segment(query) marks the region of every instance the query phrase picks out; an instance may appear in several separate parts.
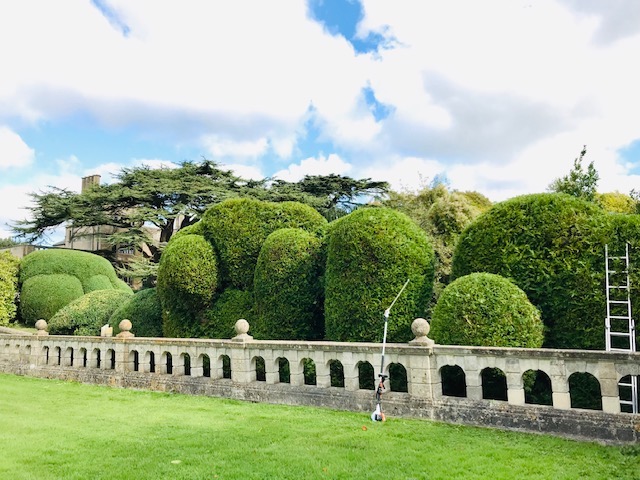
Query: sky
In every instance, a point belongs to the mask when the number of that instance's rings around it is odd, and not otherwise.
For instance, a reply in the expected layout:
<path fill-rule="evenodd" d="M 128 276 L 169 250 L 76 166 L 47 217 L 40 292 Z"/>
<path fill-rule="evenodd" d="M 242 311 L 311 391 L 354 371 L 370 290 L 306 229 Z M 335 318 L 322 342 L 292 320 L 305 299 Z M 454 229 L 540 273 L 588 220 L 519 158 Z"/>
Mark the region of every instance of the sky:
<path fill-rule="evenodd" d="M 284 0 L 280 1 L 150 0 L 23 0 L 0 3 L 0 239 L 11 236 L 11 224 L 29 216 L 30 193 L 46 191 L 50 185 L 79 192 L 83 176 L 100 174 L 105 184 L 122 168 L 144 165 L 169 167 L 181 162 L 210 159 L 246 178 L 274 177 L 295 182 L 307 175 L 337 174 L 388 181 L 393 189 L 414 191 L 437 179 L 445 179 L 451 189 L 477 191 L 497 202 L 522 194 L 545 192 L 553 180 L 569 173 L 584 144 L 600 176 L 598 191 L 627 193 L 640 187 L 640 0 Z"/>

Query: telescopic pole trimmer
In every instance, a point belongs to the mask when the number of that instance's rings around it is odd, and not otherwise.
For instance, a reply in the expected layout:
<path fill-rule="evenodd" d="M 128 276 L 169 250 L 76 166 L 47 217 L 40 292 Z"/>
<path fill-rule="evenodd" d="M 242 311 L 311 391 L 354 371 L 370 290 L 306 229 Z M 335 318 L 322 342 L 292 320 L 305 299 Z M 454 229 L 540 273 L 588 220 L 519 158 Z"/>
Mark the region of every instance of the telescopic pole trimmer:
<path fill-rule="evenodd" d="M 384 373 L 384 360 L 389 314 L 390 316 L 390 311 L 410 281 L 409 277 L 401 289 L 396 296 L 389 307 L 385 310 L 384 315 L 385 319 L 381 359 L 381 364 L 378 385 L 376 389 L 376 407 L 371 416 L 372 421 L 385 421 L 386 419 L 385 415 L 382 411 L 381 404 L 381 396 L 385 389 L 384 386 L 384 381 L 388 378 Z"/>

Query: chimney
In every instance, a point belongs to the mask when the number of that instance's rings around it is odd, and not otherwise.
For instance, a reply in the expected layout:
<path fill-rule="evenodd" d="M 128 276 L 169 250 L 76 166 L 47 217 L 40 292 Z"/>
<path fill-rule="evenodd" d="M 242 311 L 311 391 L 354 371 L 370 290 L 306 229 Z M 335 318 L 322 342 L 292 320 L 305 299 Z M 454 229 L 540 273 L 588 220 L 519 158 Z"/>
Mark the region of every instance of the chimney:
<path fill-rule="evenodd" d="M 101 176 L 99 175 L 91 175 L 82 178 L 82 182 L 81 193 L 84 193 L 86 190 L 95 185 L 99 185 Z"/>

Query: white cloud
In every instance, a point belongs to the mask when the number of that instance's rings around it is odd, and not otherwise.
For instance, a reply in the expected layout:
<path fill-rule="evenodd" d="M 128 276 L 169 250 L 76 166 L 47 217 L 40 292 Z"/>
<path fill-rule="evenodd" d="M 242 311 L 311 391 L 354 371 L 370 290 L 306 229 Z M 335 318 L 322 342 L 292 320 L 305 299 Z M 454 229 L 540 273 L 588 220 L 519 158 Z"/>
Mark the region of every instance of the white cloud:
<path fill-rule="evenodd" d="M 222 138 L 216 135 L 207 135 L 202 139 L 203 143 L 211 155 L 215 158 L 248 158 L 253 159 L 257 158 L 266 152 L 269 145 L 266 138 L 261 138 L 254 140 L 245 141 L 245 140 L 236 141 L 229 138 Z"/>
<path fill-rule="evenodd" d="M 357 177 L 370 178 L 374 180 L 385 181 L 389 183 L 392 190 L 399 191 L 408 191 L 415 192 L 426 186 L 434 179 L 436 175 L 444 173 L 444 166 L 438 161 L 414 157 L 407 157 L 389 160 L 359 169 Z"/>
<path fill-rule="evenodd" d="M 33 162 L 35 154 L 34 150 L 27 145 L 18 134 L 6 127 L 0 126 L 0 169 L 12 167 L 23 167 L 27 166 Z"/>
<path fill-rule="evenodd" d="M 327 157 L 322 155 L 317 158 L 308 158 L 303 160 L 299 163 L 292 163 L 285 169 L 276 172 L 273 176 L 279 179 L 291 182 L 296 182 L 303 179 L 305 175 L 327 175 L 331 174 L 346 175 L 351 171 L 352 166 L 341 158 L 336 154 L 331 154 Z"/>
<path fill-rule="evenodd" d="M 260 180 L 266 177 L 258 167 L 250 166 L 242 164 L 222 164 L 219 166 L 223 169 L 227 169 L 232 171 L 238 176 L 244 179 L 249 180 Z"/>

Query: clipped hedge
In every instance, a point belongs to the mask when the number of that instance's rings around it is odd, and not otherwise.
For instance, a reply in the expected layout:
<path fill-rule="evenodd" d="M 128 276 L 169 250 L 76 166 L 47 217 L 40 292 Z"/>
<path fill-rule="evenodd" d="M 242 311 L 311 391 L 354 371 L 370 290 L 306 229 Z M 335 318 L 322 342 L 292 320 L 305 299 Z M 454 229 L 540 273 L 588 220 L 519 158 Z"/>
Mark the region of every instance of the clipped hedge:
<path fill-rule="evenodd" d="M 108 323 L 114 328 L 114 334 L 119 333 L 119 323 L 124 319 L 129 319 L 132 323 L 132 333 L 139 337 L 162 337 L 162 309 L 156 288 L 148 288 L 135 293 L 128 301 L 119 306 L 111 316 Z"/>
<path fill-rule="evenodd" d="M 15 300 L 17 292 L 18 276 L 18 270 L 19 260 L 9 252 L 0 252 L 0 326 L 4 326 L 14 319 L 16 314 L 16 305 Z"/>
<path fill-rule="evenodd" d="M 269 234 L 281 228 L 300 228 L 312 232 L 317 232 L 326 224 L 326 220 L 311 207 L 294 202 L 271 203 L 248 198 L 238 198 L 225 201 L 208 209 L 205 213 L 202 220 L 205 236 L 215 247 L 220 259 L 220 269 L 223 286 L 231 285 L 237 289 L 249 290 L 253 289 L 254 272 L 262 245 Z"/>
<path fill-rule="evenodd" d="M 416 317 L 424 316 L 433 289 L 434 261 L 434 250 L 425 233 L 404 214 L 387 208 L 361 208 L 333 222 L 328 232 L 327 255 L 325 282 L 325 335 L 328 340 L 339 341 L 381 341 L 383 334 L 383 314 L 409 277 L 410 283 L 392 310 L 389 323 L 388 341 L 403 342 L 412 339 L 410 325 Z"/>
<path fill-rule="evenodd" d="M 253 297 L 251 292 L 239 290 L 232 288 L 227 288 L 216 300 L 212 306 L 207 311 L 203 312 L 200 330 L 197 335 L 201 337 L 227 339 L 232 338 L 235 334 L 234 325 L 240 318 L 251 319 L 252 315 Z"/>
<path fill-rule="evenodd" d="M 268 236 L 263 245 L 258 258 L 254 279 L 255 315 L 253 319 L 253 334 L 257 339 L 310 340 L 323 338 L 324 331 L 322 313 L 322 291 L 321 276 L 324 268 L 321 264 L 321 240 L 314 235 L 301 229 L 287 228 L 275 231 Z"/>
<path fill-rule="evenodd" d="M 67 335 L 99 335 L 101 327 L 108 323 L 114 311 L 121 305 L 127 302 L 134 294 L 114 289 L 110 290 L 97 290 L 86 294 L 76 299 L 59 310 L 48 322 L 50 334 Z"/>
<path fill-rule="evenodd" d="M 543 324 L 538 310 L 531 303 L 524 292 L 512 282 L 498 275 L 486 273 L 474 273 L 457 279 L 444 289 L 435 307 L 432 315 L 430 335 L 438 344 L 459 345 L 536 348 L 543 346 Z"/>
<path fill-rule="evenodd" d="M 612 253 L 623 251 L 625 241 L 640 247 L 639 220 L 637 215 L 608 214 L 596 205 L 565 194 L 536 194 L 517 197 L 495 205 L 467 228 L 460 237 L 453 259 L 453 276 L 459 277 L 475 272 L 490 272 L 512 279 L 526 294 L 532 303 L 541 310 L 543 322 L 547 328 L 545 347 L 604 349 L 604 318 L 606 314 L 606 301 L 604 283 L 604 245 L 609 244 Z M 637 299 L 638 291 L 636 286 L 632 296 Z"/>
<path fill-rule="evenodd" d="M 64 249 L 47 249 L 34 252 L 21 259 L 19 271 L 20 305 L 22 318 L 25 323 L 32 325 L 39 319 L 49 320 L 53 314 L 66 304 L 88 292 L 104 289 L 113 289 L 127 293 L 132 293 L 131 288 L 118 278 L 112 265 L 104 258 L 88 252 Z M 50 277 L 49 281 L 44 279 Z"/>

